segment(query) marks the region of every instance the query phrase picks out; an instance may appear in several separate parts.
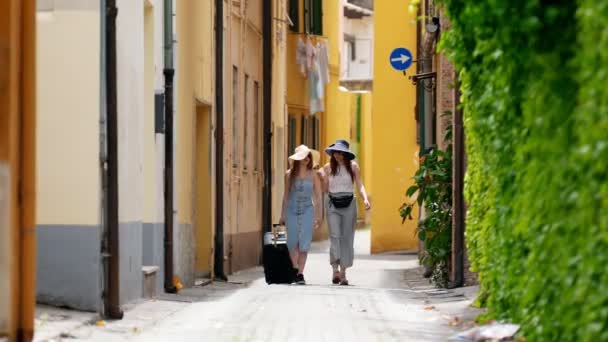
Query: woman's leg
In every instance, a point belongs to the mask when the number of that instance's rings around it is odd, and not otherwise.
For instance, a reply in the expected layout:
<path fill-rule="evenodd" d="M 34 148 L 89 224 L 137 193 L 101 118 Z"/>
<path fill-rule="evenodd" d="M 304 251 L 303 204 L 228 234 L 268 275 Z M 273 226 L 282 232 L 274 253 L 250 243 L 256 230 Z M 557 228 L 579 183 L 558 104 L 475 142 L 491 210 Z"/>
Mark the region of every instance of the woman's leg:
<path fill-rule="evenodd" d="M 287 238 L 287 245 L 289 252 L 291 261 L 294 274 L 292 275 L 295 277 L 298 265 L 299 246 L 298 245 L 298 220 L 296 215 L 288 211 L 286 216 Z"/>
<path fill-rule="evenodd" d="M 357 218 L 357 213 L 356 200 L 353 200 L 350 206 L 345 210 L 342 222 L 342 235 L 340 241 L 341 250 L 340 251 L 340 271 L 342 280 L 346 281 L 346 270 L 353 265 L 354 257 L 354 241 L 355 229 Z"/>
<path fill-rule="evenodd" d="M 327 212 L 327 219 L 330 241 L 330 256 L 329 254 L 330 263 L 334 272 L 338 271 L 338 266 L 340 263 L 341 251 L 342 221 L 342 217 L 334 208 L 330 208 Z"/>
<path fill-rule="evenodd" d="M 298 277 L 297 281 L 300 285 L 305 283 L 303 276 L 308 253 L 310 249 L 313 235 L 313 229 L 314 209 L 311 205 L 302 216 L 302 228 L 300 232 L 298 243 L 298 254 L 297 259 Z"/>
<path fill-rule="evenodd" d="M 293 267 L 294 268 L 298 268 L 299 263 L 299 259 L 300 251 L 298 247 L 293 248 L 295 249 L 290 249 L 289 252 Z"/>
<path fill-rule="evenodd" d="M 305 266 L 307 259 L 308 252 L 300 251 L 299 250 L 299 254 L 297 258 L 297 267 L 300 275 L 304 273 Z"/>

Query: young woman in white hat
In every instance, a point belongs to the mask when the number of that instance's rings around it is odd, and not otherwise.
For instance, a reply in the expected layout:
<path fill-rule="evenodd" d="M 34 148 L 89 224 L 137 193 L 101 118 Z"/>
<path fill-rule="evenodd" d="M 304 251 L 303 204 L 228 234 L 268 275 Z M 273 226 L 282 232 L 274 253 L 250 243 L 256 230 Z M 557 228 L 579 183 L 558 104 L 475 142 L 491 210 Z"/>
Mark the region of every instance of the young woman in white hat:
<path fill-rule="evenodd" d="M 285 190 L 283 198 L 282 212 L 280 223 L 287 226 L 287 243 L 294 269 L 296 283 L 304 285 L 305 281 L 303 274 L 309 249 L 312 241 L 313 229 L 317 229 L 320 225 L 322 204 L 321 197 L 322 192 L 320 180 L 313 168 L 313 151 L 303 144 L 295 148 L 295 153 L 288 158 L 292 161 L 292 166 L 287 172 L 285 178 Z"/>
<path fill-rule="evenodd" d="M 360 168 L 354 160 L 356 155 L 349 150 L 349 143 L 344 140 L 338 140 L 324 151 L 331 157 L 330 162 L 324 167 L 325 181 L 324 188 L 328 191 L 329 199 L 327 205 L 327 217 L 330 239 L 330 261 L 333 271 L 332 284 L 348 285 L 346 274 L 346 269 L 353 265 L 354 253 L 354 236 L 357 217 L 357 209 L 354 191 L 356 186 L 367 210 L 371 208 L 361 177 Z"/>

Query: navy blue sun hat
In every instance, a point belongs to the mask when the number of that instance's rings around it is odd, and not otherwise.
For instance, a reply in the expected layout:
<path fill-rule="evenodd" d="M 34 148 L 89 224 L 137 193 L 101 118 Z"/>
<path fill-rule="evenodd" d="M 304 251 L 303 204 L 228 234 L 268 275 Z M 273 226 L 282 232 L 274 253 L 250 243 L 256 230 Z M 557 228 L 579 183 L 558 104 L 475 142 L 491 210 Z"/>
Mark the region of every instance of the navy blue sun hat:
<path fill-rule="evenodd" d="M 325 149 L 325 153 L 332 157 L 332 152 L 340 152 L 344 154 L 347 159 L 351 160 L 355 159 L 355 155 L 349 148 L 349 143 L 345 140 L 339 139 L 334 143 L 330 145 L 329 146 L 329 147 Z"/>

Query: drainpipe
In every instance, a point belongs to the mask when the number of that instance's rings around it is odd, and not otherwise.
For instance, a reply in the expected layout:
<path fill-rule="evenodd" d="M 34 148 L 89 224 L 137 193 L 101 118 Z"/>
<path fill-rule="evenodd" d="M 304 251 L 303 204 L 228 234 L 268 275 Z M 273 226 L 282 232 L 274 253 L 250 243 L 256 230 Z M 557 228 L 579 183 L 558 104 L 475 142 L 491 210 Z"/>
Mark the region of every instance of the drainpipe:
<path fill-rule="evenodd" d="M 426 130 L 433 129 L 434 131 L 435 127 L 428 127 L 434 123 L 429 122 L 432 116 L 432 106 L 430 102 L 433 101 L 433 97 L 429 94 L 428 88 L 433 88 L 433 82 L 432 61 L 433 49 L 437 31 L 431 32 L 423 29 L 422 23 L 419 23 L 417 27 L 418 53 L 417 57 L 418 61 L 418 75 L 414 77 L 418 80 L 418 111 L 420 127 L 420 149 L 419 156 L 421 157 L 428 152 L 431 143 L 432 133 Z M 423 276 L 427 278 L 431 276 L 433 271 L 431 267 L 425 266 L 425 270 Z M 423 208 L 421 206 L 419 218 L 423 219 L 426 216 Z M 422 251 L 426 249 L 426 243 L 422 241 L 419 245 Z M 428 10 L 428 2 L 424 9 Z M 423 13 L 419 8 L 419 16 Z M 428 82 L 430 87 L 426 87 Z"/>
<path fill-rule="evenodd" d="M 118 188 L 118 149 L 117 96 L 116 49 L 116 19 L 118 12 L 116 5 L 116 0 L 106 0 L 106 74 L 107 128 L 107 186 L 105 214 L 107 229 L 107 252 L 106 259 L 108 263 L 107 282 L 107 293 L 105 297 L 105 315 L 110 318 L 117 319 L 122 319 L 123 313 L 120 307 L 119 296 L 119 230 L 118 203 L 119 199 Z"/>
<path fill-rule="evenodd" d="M 164 180 L 164 265 L 165 271 L 164 288 L 167 293 L 176 293 L 177 289 L 173 283 L 173 229 L 174 209 L 173 158 L 174 129 L 173 112 L 173 79 L 174 75 L 173 62 L 173 5 L 172 0 L 164 0 L 164 43 L 165 47 L 164 60 L 164 65 L 165 89 L 164 94 L 165 98 L 164 105 L 166 127 L 165 134 L 165 157 Z"/>
<path fill-rule="evenodd" d="M 264 182 L 263 191 L 262 219 L 263 231 L 267 232 L 271 230 L 272 210 L 272 195 L 271 191 L 272 177 L 272 119 L 271 115 L 272 109 L 272 47 L 272 20 L 273 16 L 272 9 L 272 0 L 263 0 L 263 88 L 264 99 L 263 104 L 264 108 L 263 117 L 263 137 L 264 141 L 263 146 L 263 158 L 264 162 L 263 167 Z"/>
<path fill-rule="evenodd" d="M 21 341 L 32 341 L 34 334 L 34 323 L 36 296 L 36 230 L 35 226 L 36 196 L 36 181 L 35 177 L 36 161 L 36 62 L 36 25 L 35 21 L 36 5 L 34 0 L 22 1 L 22 76 L 22 88 L 20 92 L 22 109 L 21 128 L 21 152 L 19 170 L 21 179 L 19 187 L 21 202 L 20 223 L 20 277 L 19 281 L 20 289 L 19 329 L 17 338 Z"/>
<path fill-rule="evenodd" d="M 223 100 L 223 89 L 224 84 L 223 79 L 224 72 L 223 65 L 223 4 L 224 0 L 216 0 L 215 5 L 215 97 L 215 176 L 216 180 L 215 187 L 215 220 L 216 224 L 215 228 L 214 255 L 214 278 L 223 280 L 227 280 L 224 271 L 224 196 L 224 190 L 223 182 L 224 170 L 223 165 L 224 161 L 223 142 L 224 131 Z"/>
<path fill-rule="evenodd" d="M 465 170 L 464 165 L 465 149 L 463 119 L 462 109 L 459 108 L 460 100 L 460 95 L 459 86 L 457 86 L 455 92 L 455 103 L 456 107 L 453 119 L 454 134 L 453 173 L 453 222 L 452 239 L 453 243 L 452 252 L 453 267 L 452 278 L 452 287 L 459 287 L 464 285 L 464 254 L 465 208 L 463 192 L 464 182 L 464 174 Z"/>

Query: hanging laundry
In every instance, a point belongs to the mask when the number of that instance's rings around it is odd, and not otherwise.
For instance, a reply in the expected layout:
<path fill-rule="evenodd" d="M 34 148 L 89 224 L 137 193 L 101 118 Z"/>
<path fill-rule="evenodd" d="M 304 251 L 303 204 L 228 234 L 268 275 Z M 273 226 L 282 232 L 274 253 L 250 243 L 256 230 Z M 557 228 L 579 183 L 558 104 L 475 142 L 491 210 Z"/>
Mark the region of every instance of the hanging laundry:
<path fill-rule="evenodd" d="M 313 59 L 316 55 L 316 51 L 314 46 L 311 41 L 310 37 L 307 38 L 306 49 L 306 54 L 307 60 L 306 58 L 307 64 L 307 70 L 310 70 L 313 66 Z"/>
<path fill-rule="evenodd" d="M 307 48 L 305 44 L 301 38 L 298 38 L 297 48 L 296 53 L 296 64 L 300 66 L 300 71 L 304 77 L 305 76 L 308 68 L 307 67 Z"/>
<path fill-rule="evenodd" d="M 322 80 L 320 70 L 320 62 L 318 56 L 315 54 L 312 59 L 311 64 L 311 68 L 309 72 L 309 79 L 310 107 L 310 111 L 311 115 L 324 111 L 324 89 L 325 85 Z"/>
<path fill-rule="evenodd" d="M 323 84 L 328 84 L 330 80 L 329 65 L 329 58 L 327 42 L 324 41 L 317 44 L 317 52 L 319 63 L 319 67 L 320 77 Z"/>

